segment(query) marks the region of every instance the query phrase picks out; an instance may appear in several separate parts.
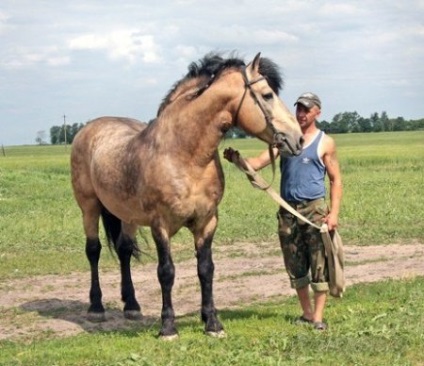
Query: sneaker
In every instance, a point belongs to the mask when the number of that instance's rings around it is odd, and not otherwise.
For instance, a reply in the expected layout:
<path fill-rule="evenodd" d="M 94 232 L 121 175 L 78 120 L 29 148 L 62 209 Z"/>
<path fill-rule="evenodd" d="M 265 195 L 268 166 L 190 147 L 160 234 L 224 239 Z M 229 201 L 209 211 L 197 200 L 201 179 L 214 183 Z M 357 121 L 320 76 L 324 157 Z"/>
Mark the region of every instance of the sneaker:
<path fill-rule="evenodd" d="M 295 321 L 296 324 L 313 324 L 313 321 L 306 318 L 302 315 L 303 316 L 299 316 Z"/>
<path fill-rule="evenodd" d="M 313 322 L 314 329 L 318 330 L 319 331 L 325 331 L 327 328 L 327 324 L 324 322 Z"/>

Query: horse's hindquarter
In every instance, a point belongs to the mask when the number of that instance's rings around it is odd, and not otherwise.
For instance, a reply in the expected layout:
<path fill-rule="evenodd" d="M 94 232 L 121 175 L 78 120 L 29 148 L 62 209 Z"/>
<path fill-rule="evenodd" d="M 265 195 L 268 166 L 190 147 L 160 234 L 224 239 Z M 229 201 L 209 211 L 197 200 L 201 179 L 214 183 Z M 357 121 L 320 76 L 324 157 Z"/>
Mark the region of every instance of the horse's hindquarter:
<path fill-rule="evenodd" d="M 128 192 L 122 188 L 127 180 L 125 176 L 125 170 L 121 170 L 127 154 L 127 147 L 130 141 L 147 126 L 135 120 L 123 118 L 109 117 L 102 117 L 87 124 L 79 133 L 73 142 L 71 158 L 72 172 L 72 182 L 76 198 L 81 207 L 84 199 L 95 198 L 99 199 L 102 204 L 113 213 L 116 200 L 122 200 L 126 201 L 129 197 Z"/>

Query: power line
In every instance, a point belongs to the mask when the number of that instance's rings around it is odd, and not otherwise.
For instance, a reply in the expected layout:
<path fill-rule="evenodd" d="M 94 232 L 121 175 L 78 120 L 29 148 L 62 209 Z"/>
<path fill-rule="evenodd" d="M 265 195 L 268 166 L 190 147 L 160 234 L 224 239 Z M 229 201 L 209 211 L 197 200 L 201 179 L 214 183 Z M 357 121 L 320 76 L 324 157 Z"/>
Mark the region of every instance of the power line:
<path fill-rule="evenodd" d="M 63 118 L 64 121 L 63 125 L 64 131 L 64 135 L 65 151 L 67 147 L 67 136 L 66 121 L 66 116 L 64 113 Z"/>

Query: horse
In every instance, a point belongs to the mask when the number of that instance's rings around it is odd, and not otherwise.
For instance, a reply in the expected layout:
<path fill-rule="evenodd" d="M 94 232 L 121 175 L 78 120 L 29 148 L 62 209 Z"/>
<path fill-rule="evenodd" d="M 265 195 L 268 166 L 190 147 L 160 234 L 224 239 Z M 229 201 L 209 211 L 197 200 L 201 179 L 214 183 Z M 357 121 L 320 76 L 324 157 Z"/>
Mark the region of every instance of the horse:
<path fill-rule="evenodd" d="M 147 123 L 124 117 L 101 117 L 88 122 L 77 134 L 72 144 L 71 159 L 71 178 L 74 196 L 81 210 L 86 241 L 85 250 L 91 272 L 90 303 L 86 317 L 91 321 L 106 321 L 98 270 L 102 246 L 99 239 L 99 222 L 101 216 L 109 247 L 116 252 L 120 263 L 121 279 L 121 297 L 124 304 L 124 316 L 129 319 L 141 319 L 141 308 L 136 299 L 131 273 L 131 256 L 138 257 L 140 252 L 135 238 L 139 226 L 149 227 L 156 247 L 158 260 L 157 273 L 162 293 L 161 327 L 158 336 L 168 340 L 178 336 L 171 294 L 175 276 L 175 267 L 172 258 L 170 240 L 181 228 L 186 227 L 193 235 L 201 293 L 201 316 L 206 334 L 219 337 L 226 334 L 218 317 L 213 298 L 213 285 L 214 265 L 212 258 L 212 244 L 218 221 L 218 206 L 224 194 L 224 176 L 218 151 L 219 144 L 230 128 L 235 126 L 277 148 L 284 154 L 299 154 L 302 144 L 302 134 L 294 117 L 278 96 L 283 81 L 277 65 L 270 59 L 261 57 L 259 52 L 249 65 L 233 54 L 226 58 L 218 53 L 209 53 L 196 62 L 189 64 L 187 74 L 172 86 L 160 105 L 155 119 Z"/>

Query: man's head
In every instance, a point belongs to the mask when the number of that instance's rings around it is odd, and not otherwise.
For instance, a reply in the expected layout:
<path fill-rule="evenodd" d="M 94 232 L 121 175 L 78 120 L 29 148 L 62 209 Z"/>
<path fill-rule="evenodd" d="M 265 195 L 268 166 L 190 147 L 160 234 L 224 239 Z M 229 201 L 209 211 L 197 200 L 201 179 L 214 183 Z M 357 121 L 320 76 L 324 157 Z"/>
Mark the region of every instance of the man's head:
<path fill-rule="evenodd" d="M 301 104 L 307 108 L 310 109 L 314 106 L 319 107 L 317 108 L 321 109 L 321 101 L 319 97 L 315 94 L 310 92 L 306 92 L 299 96 L 295 104 L 293 105 Z"/>
<path fill-rule="evenodd" d="M 316 94 L 309 92 L 301 94 L 297 100 L 295 104 L 296 108 L 296 118 L 301 128 L 303 133 L 304 133 L 311 128 L 314 128 L 315 122 L 320 115 L 321 111 L 321 102 L 319 98 Z"/>

